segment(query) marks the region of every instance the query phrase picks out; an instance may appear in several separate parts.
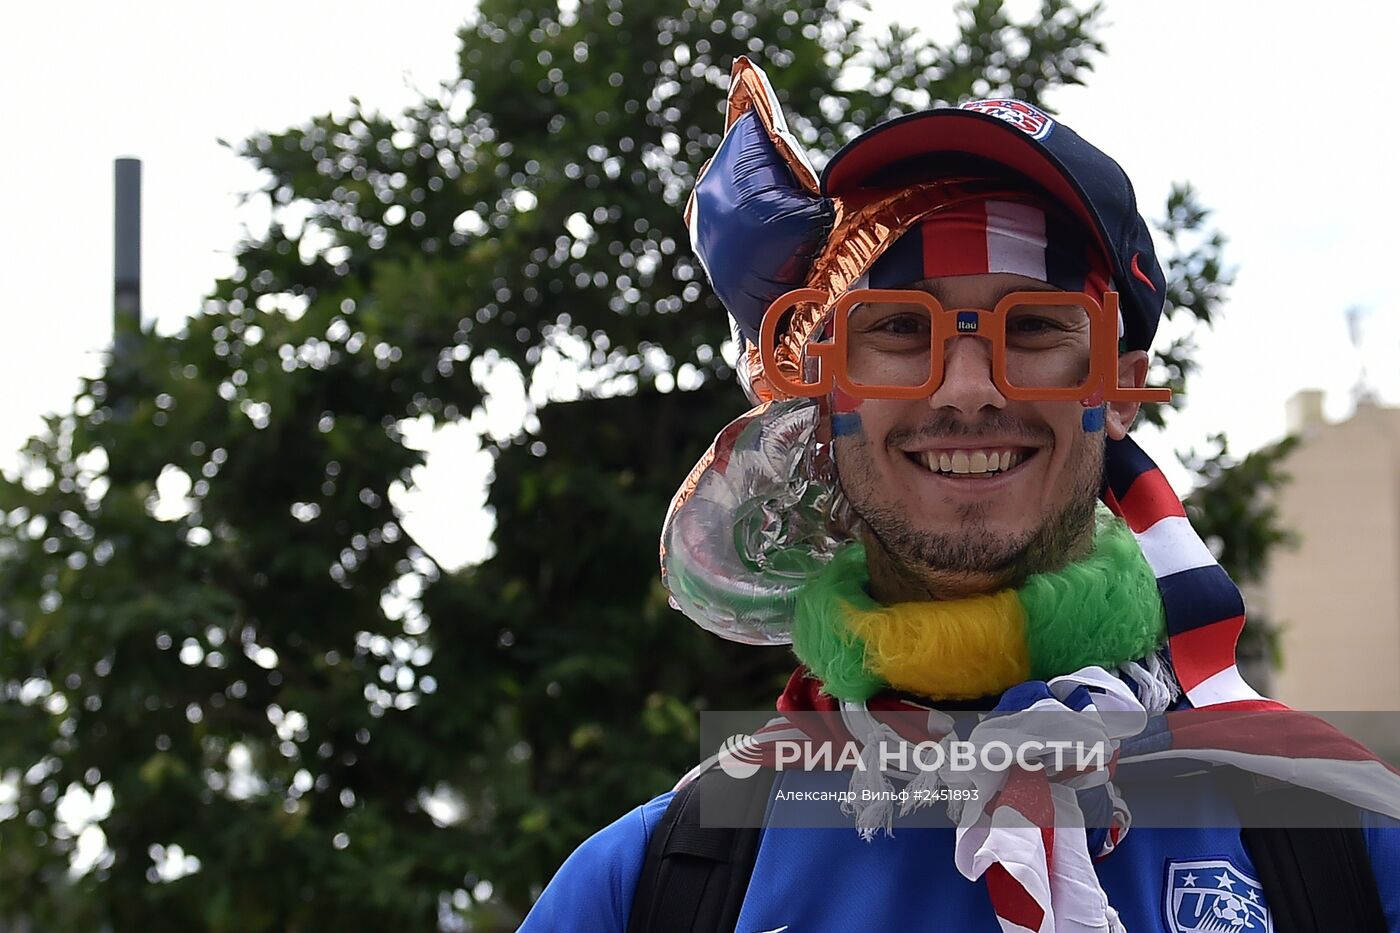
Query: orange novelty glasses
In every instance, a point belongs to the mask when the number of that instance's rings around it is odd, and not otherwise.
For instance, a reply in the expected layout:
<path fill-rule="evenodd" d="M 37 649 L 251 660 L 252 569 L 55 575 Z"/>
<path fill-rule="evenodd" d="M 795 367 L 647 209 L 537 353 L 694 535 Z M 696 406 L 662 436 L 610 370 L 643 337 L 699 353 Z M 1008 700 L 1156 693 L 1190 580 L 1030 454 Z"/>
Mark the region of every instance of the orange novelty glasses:
<path fill-rule="evenodd" d="M 1084 292 L 1020 291 L 1007 294 L 992 308 L 946 308 L 927 292 L 907 289 L 853 289 L 835 303 L 824 338 L 808 343 L 797 365 L 777 359 L 777 327 L 789 310 L 806 303 L 829 304 L 830 294 L 819 289 L 805 288 L 788 292 L 770 304 L 761 323 L 759 349 L 765 376 L 777 391 L 793 397 L 818 397 L 836 390 L 864 399 L 913 399 L 929 397 L 942 385 L 947 367 L 947 341 L 958 337 L 975 337 L 986 343 L 993 383 L 1007 400 L 1075 400 L 1096 404 L 1102 401 L 1168 402 L 1171 389 L 1122 387 L 1117 383 L 1119 295 L 1106 291 L 1103 304 Z"/>

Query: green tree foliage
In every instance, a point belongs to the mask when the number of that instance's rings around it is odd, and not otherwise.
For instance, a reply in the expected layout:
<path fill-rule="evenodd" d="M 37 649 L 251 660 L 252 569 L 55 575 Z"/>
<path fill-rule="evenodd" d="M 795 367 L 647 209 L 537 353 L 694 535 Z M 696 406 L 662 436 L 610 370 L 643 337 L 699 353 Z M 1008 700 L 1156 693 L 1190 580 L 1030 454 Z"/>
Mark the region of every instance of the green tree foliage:
<path fill-rule="evenodd" d="M 424 608 L 441 630 L 434 662 L 474 686 L 452 698 L 462 729 L 485 725 L 490 731 L 473 740 L 468 774 L 459 776 L 471 811 L 493 816 L 466 823 L 475 873 L 490 879 L 509 904 L 527 904 L 530 891 L 591 831 L 668 787 L 698 760 L 698 710 L 706 708 L 770 708 L 793 665 L 787 649 L 737 645 L 708 635 L 670 608 L 656 570 L 659 524 L 670 497 L 709 439 L 733 415 L 734 387 L 713 381 L 696 391 L 585 400 L 542 410 L 535 453 L 520 445 L 502 452 L 490 496 L 497 515 L 496 556 L 466 573 L 441 580 L 424 596 Z"/>
<path fill-rule="evenodd" d="M 1195 370 L 1196 333 L 1199 325 L 1210 325 L 1233 281 L 1234 272 L 1223 265 L 1223 253 L 1226 240 L 1223 234 L 1208 224 L 1210 212 L 1201 205 L 1198 193 L 1188 182 L 1173 185 L 1168 197 L 1164 216 L 1154 224 L 1169 247 L 1162 260 L 1168 282 L 1163 326 L 1172 332 L 1167 345 L 1156 350 L 1149 384 L 1170 386 L 1174 394 L 1168 406 L 1156 403 L 1143 406 L 1142 415 L 1146 422 L 1163 427 L 1168 412 L 1184 406 L 1186 381 Z"/>
<path fill-rule="evenodd" d="M 0 486 L 0 917 L 47 929 L 306 930 L 340 928 L 510 928 L 565 854 L 590 831 L 668 785 L 693 761 L 698 710 L 768 705 L 790 664 L 783 651 L 744 649 L 708 637 L 668 608 L 656 574 L 656 542 L 667 499 L 715 431 L 744 406 L 722 357 L 724 318 L 689 251 L 679 208 L 719 137 L 730 62 L 743 53 L 764 63 L 806 143 L 828 153 L 861 129 L 893 114 L 975 94 L 1014 94 L 1037 102 L 1048 89 L 1080 81 L 1098 53 L 1099 8 L 1048 0 L 1024 23 L 990 0 L 958 7 L 959 37 L 943 46 L 904 30 L 863 30 L 838 0 L 484 2 L 461 33 L 460 78 L 396 116 L 352 111 L 247 140 L 238 149 L 265 172 L 273 225 L 238 249 L 238 267 L 179 335 L 120 334 L 113 363 L 24 450 L 25 477 Z M 492 374 L 516 378 L 532 400 L 520 439 L 495 438 L 495 555 L 478 567 L 446 575 L 400 527 L 390 492 L 423 457 L 403 441 L 406 420 L 452 423 L 481 410 Z M 1221 267 L 1208 254 L 1173 266 L 1173 299 L 1204 321 L 1213 309 Z"/>

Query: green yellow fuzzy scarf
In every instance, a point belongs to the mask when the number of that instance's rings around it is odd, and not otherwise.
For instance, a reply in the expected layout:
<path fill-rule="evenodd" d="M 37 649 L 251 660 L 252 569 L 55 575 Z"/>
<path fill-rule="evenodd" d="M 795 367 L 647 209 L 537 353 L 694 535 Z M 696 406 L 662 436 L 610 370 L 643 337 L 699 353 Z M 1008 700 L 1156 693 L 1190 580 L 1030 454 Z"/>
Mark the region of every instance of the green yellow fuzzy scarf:
<path fill-rule="evenodd" d="M 846 544 L 797 596 L 792 646 L 799 659 L 824 685 L 825 692 L 842 700 L 863 701 L 887 686 L 932 699 L 971 699 L 996 694 L 1027 679 L 1046 679 L 1093 665 L 1109 668 L 1148 655 L 1166 642 L 1165 620 L 1155 577 L 1128 527 L 1119 518 L 1100 515 L 1093 554 L 1056 571 L 1033 575 L 1018 589 L 955 600 L 901 603 L 883 607 L 868 595 L 869 576 L 864 545 Z"/>

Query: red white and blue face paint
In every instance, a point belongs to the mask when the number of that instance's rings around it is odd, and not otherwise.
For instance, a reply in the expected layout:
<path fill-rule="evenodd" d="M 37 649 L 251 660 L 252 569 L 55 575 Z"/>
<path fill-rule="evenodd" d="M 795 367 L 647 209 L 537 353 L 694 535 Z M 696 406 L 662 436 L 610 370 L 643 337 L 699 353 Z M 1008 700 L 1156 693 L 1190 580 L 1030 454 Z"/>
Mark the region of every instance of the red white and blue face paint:
<path fill-rule="evenodd" d="M 846 437 L 857 436 L 864 432 L 858 410 L 862 399 L 852 396 L 838 388 L 834 390 L 831 396 L 831 419 L 832 433 L 834 437 Z"/>

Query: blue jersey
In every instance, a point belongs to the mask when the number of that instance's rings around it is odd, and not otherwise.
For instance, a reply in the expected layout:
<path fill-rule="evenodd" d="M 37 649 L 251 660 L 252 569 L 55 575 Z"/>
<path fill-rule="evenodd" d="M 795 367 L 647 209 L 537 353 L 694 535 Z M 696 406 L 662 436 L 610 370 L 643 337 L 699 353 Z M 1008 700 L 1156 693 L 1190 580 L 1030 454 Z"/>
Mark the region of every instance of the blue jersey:
<path fill-rule="evenodd" d="M 807 808 L 799 819 L 783 812 L 785 792 L 831 787 L 845 775 L 784 771 L 773 784 L 768 817 L 735 933 L 848 933 L 852 931 L 932 929 L 948 931 L 994 931 L 999 928 L 984 883 L 964 879 L 953 864 L 954 829 L 950 824 L 901 829 L 866 842 L 834 813 L 828 828 L 793 828 L 795 822 L 812 820 Z M 1101 884 L 1127 930 L 1184 932 L 1231 930 L 1268 933 L 1273 929 L 1258 875 L 1243 843 L 1232 801 L 1219 792 L 1184 788 L 1178 779 L 1169 793 L 1154 794 L 1142 785 L 1129 801 L 1137 823 L 1113 852 L 1095 865 Z M 671 799 L 669 792 L 635 809 L 584 842 L 562 866 L 524 922 L 521 933 L 625 933 L 648 841 Z M 1400 933 L 1400 823 L 1363 813 L 1363 827 L 1389 931 Z M 1191 829 L 1151 828 L 1175 822 L 1197 826 Z"/>

